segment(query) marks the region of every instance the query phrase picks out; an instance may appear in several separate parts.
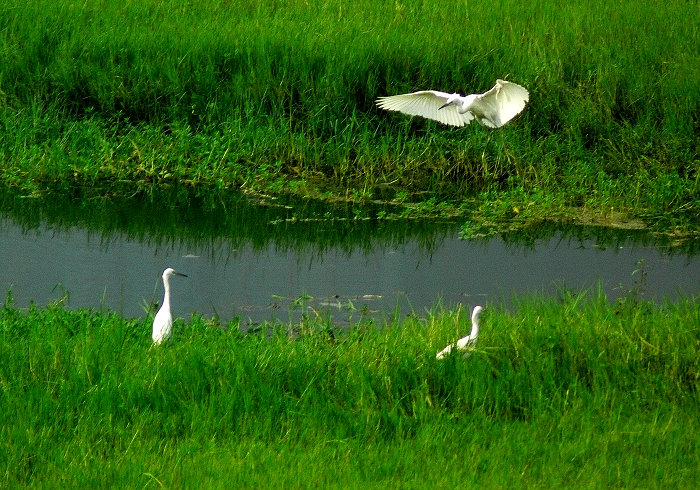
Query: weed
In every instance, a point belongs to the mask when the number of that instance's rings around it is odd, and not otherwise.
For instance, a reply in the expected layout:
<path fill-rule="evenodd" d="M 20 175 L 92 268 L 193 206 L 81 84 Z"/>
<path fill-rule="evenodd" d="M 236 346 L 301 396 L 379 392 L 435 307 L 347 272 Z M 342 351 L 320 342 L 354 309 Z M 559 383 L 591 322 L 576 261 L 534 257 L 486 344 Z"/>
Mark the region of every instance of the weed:
<path fill-rule="evenodd" d="M 306 3 L 241 7 L 231 4 L 183 5 L 171 0 L 145 0 L 122 7 L 73 0 L 20 2 L 11 0 L 0 11 L 0 66 L 1 182 L 27 196 L 55 192 L 80 198 L 148 193 L 155 186 L 178 186 L 194 195 L 238 189 L 352 200 L 362 204 L 381 199 L 410 207 L 409 216 L 438 213 L 453 215 L 468 201 L 467 219 L 479 218 L 478 208 L 503 204 L 513 219 L 499 220 L 503 228 L 549 219 L 575 220 L 591 209 L 604 221 L 615 220 L 609 210 L 644 219 L 648 226 L 671 233 L 697 232 L 700 207 L 698 196 L 696 109 L 700 99 L 697 22 L 687 22 L 687 2 L 673 0 L 660 9 L 631 2 L 572 2 L 565 11 L 554 5 L 527 5 L 510 0 L 495 11 L 489 2 L 476 1 L 453 6 L 451 17 L 464 22 L 446 21 L 442 10 L 427 4 L 355 4 L 362 15 L 349 16 L 341 1 L 324 2 L 309 18 Z M 493 138 L 481 127 L 450 128 L 431 122 L 377 112 L 373 101 L 379 96 L 429 88 L 470 92 L 488 89 L 501 76 L 529 87 L 532 99 L 523 114 Z M 388 185 L 397 198 L 383 197 Z"/>
<path fill-rule="evenodd" d="M 0 313 L 0 421 L 2 481 L 5 486 L 70 484 L 130 487 L 157 480 L 163 485 L 188 484 L 255 486 L 264 482 L 278 486 L 312 486 L 321 482 L 343 486 L 424 484 L 498 486 L 552 486 L 573 481 L 579 486 L 638 486 L 651 479 L 665 486 L 686 486 L 697 480 L 700 360 L 699 303 L 692 300 L 620 310 L 603 296 L 567 293 L 556 299 L 536 297 L 518 300 L 512 313 L 491 304 L 474 355 L 437 361 L 434 353 L 454 338 L 456 328 L 468 321 L 460 308 L 452 312 L 437 306 L 425 315 L 398 316 L 381 325 L 361 322 L 345 330 L 331 329 L 324 319 L 309 316 L 290 326 L 301 335 L 290 336 L 276 325 L 263 324 L 259 333 L 241 334 L 236 325 L 223 329 L 197 317 L 179 326 L 178 340 L 162 349 L 150 349 L 149 320 L 127 320 L 108 312 L 70 311 L 59 305 L 18 310 L 7 301 Z"/>

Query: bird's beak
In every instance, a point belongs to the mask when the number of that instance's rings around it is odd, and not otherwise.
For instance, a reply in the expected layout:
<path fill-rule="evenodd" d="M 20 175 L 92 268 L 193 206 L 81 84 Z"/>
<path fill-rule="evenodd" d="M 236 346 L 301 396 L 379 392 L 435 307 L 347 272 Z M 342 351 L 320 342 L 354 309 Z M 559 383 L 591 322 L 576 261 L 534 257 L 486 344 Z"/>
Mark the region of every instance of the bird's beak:
<path fill-rule="evenodd" d="M 440 110 L 449 105 L 450 104 L 446 103 L 444 104 L 437 109 Z"/>
<path fill-rule="evenodd" d="M 184 277 L 188 277 L 187 275 L 179 272 L 174 272 L 174 274 L 180 276 Z"/>

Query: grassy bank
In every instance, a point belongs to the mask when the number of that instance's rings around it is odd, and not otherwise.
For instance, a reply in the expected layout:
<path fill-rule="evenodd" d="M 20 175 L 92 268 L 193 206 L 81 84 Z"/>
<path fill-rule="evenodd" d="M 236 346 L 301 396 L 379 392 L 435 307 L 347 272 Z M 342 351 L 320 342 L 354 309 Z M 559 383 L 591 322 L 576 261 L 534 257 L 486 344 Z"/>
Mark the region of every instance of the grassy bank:
<path fill-rule="evenodd" d="M 550 219 L 621 223 L 639 217 L 632 225 L 679 233 L 697 232 L 700 216 L 698 147 L 700 92 L 699 22 L 687 1 L 672 0 L 661 7 L 630 2 L 571 2 L 564 8 L 549 2 L 504 2 L 496 10 L 490 2 L 472 1 L 441 8 L 419 2 L 354 2 L 352 10 L 341 1 L 195 4 L 172 0 L 143 0 L 122 5 L 93 1 L 7 1 L 0 8 L 0 180 L 28 196 L 56 192 L 81 197 L 146 194 L 155 185 L 174 184 L 197 196 L 237 189 L 366 202 L 379 201 L 401 204 L 407 214 L 455 214 L 504 226 Z M 372 102 L 378 96 L 428 88 L 469 92 L 486 90 L 501 76 L 529 87 L 532 101 L 520 117 L 488 139 L 489 131 L 476 126 L 458 129 L 378 111 Z"/>
<path fill-rule="evenodd" d="M 109 313 L 65 310 L 55 306 L 18 311 L 9 300 L 0 312 L 0 480 L 4 486 L 158 486 L 425 487 L 452 488 L 464 486 L 565 486 L 684 487 L 699 479 L 698 459 L 700 356 L 700 303 L 691 300 L 657 306 L 631 297 L 612 305 L 604 297 L 563 295 L 558 299 L 522 299 L 510 313 L 492 305 L 485 317 L 478 349 L 471 357 L 435 361 L 435 352 L 468 328 L 467 311 L 440 311 L 388 321 L 386 325 L 362 324 L 332 335 L 323 323 L 301 325 L 303 333 L 291 339 L 280 326 L 269 336 L 213 328 L 199 318 L 177 323 L 175 342 L 163 348 L 151 349 L 148 320 L 126 320 Z"/>

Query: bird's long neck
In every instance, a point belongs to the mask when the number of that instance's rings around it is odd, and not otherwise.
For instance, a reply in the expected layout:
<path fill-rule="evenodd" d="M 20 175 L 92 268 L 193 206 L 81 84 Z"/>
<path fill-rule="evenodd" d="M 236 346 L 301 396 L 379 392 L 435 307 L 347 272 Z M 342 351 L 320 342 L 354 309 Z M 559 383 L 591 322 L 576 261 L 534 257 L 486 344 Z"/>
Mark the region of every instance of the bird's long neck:
<path fill-rule="evenodd" d="M 477 316 L 473 316 L 472 319 L 472 328 L 470 334 L 470 338 L 474 338 L 478 335 L 479 327 L 479 319 Z"/>
<path fill-rule="evenodd" d="M 169 312 L 170 308 L 170 288 L 168 280 L 164 280 L 164 294 L 163 301 L 161 307 L 162 308 L 166 308 Z"/>

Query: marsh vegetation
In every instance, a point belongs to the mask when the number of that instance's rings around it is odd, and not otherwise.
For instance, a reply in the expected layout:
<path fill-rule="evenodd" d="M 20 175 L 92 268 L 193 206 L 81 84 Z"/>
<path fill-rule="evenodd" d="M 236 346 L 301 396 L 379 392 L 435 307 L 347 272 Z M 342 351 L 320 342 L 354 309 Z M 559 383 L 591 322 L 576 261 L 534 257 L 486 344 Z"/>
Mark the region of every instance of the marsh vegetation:
<path fill-rule="evenodd" d="M 196 197 L 234 189 L 345 200 L 360 204 L 372 201 L 392 202 L 420 215 L 456 214 L 506 227 L 546 220 L 633 223 L 671 233 L 696 233 L 698 226 L 698 148 L 700 89 L 698 22 L 687 2 L 673 0 L 660 7 L 629 2 L 573 2 L 564 7 L 544 2 L 527 3 L 508 1 L 495 10 L 489 2 L 468 2 L 441 9 L 422 2 L 359 2 L 350 9 L 341 1 L 193 4 L 176 0 L 144 0 L 123 5 L 89 1 L 9 1 L 0 6 L 0 103 L 2 182 L 28 196 L 60 191 L 78 198 L 119 195 L 144 196 L 155 186 L 176 186 Z M 373 102 L 379 96 L 430 88 L 470 93 L 488 89 L 496 78 L 507 78 L 529 88 L 532 100 L 522 115 L 488 141 L 489 131 L 475 126 L 454 130 L 432 122 L 380 113 Z"/>
<path fill-rule="evenodd" d="M 197 317 L 176 323 L 174 344 L 150 349 L 150 323 L 87 310 L 69 311 L 58 306 L 20 311 L 8 299 L 0 313 L 0 383 L 2 387 L 0 478 L 6 486 L 192 486 L 395 487 L 431 484 L 439 487 L 480 486 L 682 486 L 697 480 L 700 362 L 700 309 L 695 301 L 655 305 L 632 295 L 614 304 L 597 294 L 562 294 L 557 299 L 523 298 L 512 311 L 492 307 L 484 316 L 479 344 L 468 360 L 456 355 L 437 361 L 434 352 L 469 327 L 468 310 L 433 311 L 426 315 L 397 318 L 382 326 L 364 322 L 342 332 L 321 321 L 297 325 L 274 325 L 259 334 L 241 334 L 234 325 L 220 329 Z"/>

